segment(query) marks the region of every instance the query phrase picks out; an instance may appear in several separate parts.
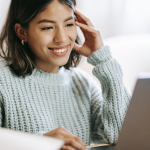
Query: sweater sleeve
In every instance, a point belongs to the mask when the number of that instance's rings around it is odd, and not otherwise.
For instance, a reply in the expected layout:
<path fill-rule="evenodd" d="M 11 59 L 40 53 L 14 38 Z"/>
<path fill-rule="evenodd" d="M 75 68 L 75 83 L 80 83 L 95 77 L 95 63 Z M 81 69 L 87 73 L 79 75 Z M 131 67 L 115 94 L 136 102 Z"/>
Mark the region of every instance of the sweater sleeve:
<path fill-rule="evenodd" d="M 0 127 L 2 127 L 2 121 L 3 117 L 2 108 L 2 96 L 0 92 Z"/>
<path fill-rule="evenodd" d="M 106 142 L 107 143 L 116 143 L 118 139 L 119 133 L 121 129 L 124 118 L 128 107 L 131 96 L 131 95 L 127 90 L 123 82 L 123 74 L 121 68 L 119 64 L 116 60 L 112 58 L 109 46 L 105 45 L 98 50 L 92 53 L 87 59 L 88 63 L 93 64 L 91 65 L 95 66 L 92 71 L 93 75 L 100 81 L 102 93 L 93 83 L 91 86 L 91 132 L 92 136 L 91 137 L 93 142 L 97 144 L 97 138 L 100 134 Z"/>

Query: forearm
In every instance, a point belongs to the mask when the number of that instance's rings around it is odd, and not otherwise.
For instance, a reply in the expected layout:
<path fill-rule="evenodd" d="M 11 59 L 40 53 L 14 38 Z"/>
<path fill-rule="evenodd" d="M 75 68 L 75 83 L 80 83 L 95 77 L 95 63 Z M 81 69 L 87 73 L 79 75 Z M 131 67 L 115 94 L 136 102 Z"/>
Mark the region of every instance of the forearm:
<path fill-rule="evenodd" d="M 101 83 L 102 91 L 103 102 L 101 106 L 101 115 L 99 116 L 101 121 L 98 128 L 98 133 L 102 135 L 106 138 L 109 143 L 116 143 L 116 142 L 118 138 L 119 134 L 127 109 L 129 102 L 131 96 L 127 90 L 123 82 L 123 74 L 121 68 L 119 64 L 116 60 L 112 58 L 109 48 L 110 47 L 104 46 L 99 50 L 88 59 L 89 62 L 95 66 L 93 70 L 93 75 L 97 77 L 97 78 L 100 82 Z"/>
<path fill-rule="evenodd" d="M 124 85 L 121 75 L 119 66 L 115 60 L 112 60 L 112 62 L 108 62 L 107 67 L 108 67 L 107 71 L 106 69 L 101 72 L 97 78 L 101 81 L 103 100 L 104 98 L 103 102 L 101 114 L 101 118 L 102 122 L 104 125 L 104 130 L 110 143 L 116 143 L 120 130 L 122 126 L 123 121 L 126 113 L 130 98 L 130 96 L 125 86 Z M 97 71 L 96 75 L 98 73 L 98 69 Z"/>

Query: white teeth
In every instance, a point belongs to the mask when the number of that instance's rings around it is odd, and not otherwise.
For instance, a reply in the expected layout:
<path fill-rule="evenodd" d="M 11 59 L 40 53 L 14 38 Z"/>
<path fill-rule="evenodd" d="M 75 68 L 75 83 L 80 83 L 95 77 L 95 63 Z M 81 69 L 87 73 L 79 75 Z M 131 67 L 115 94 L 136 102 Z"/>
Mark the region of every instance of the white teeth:
<path fill-rule="evenodd" d="M 60 52 L 58 53 L 66 51 L 68 49 L 61 49 L 57 50 L 53 50 L 56 52 Z"/>

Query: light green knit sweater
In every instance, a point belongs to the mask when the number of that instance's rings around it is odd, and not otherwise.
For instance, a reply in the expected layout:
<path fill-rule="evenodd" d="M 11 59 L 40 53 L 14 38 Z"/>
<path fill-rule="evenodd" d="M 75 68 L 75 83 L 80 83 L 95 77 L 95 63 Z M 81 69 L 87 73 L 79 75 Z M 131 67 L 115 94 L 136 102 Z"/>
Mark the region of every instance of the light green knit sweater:
<path fill-rule="evenodd" d="M 32 75 L 29 75 L 24 78 L 16 76 L 10 68 L 4 65 L 0 67 L 0 126 L 2 127 L 29 132 L 35 134 L 45 133 L 62 126 L 78 137 L 87 145 L 89 145 L 91 141 L 96 143 L 100 142 L 100 136 L 102 136 L 105 141 L 109 143 L 117 143 L 118 135 L 122 125 L 129 102 L 131 96 L 127 91 L 123 81 L 123 75 L 120 66 L 116 60 L 112 58 L 109 46 L 103 46 L 103 47 L 90 55 L 87 59 L 89 63 L 95 66 L 93 70 L 93 75 L 97 77 L 101 84 L 102 92 L 95 82 L 88 74 L 81 70 L 76 68 L 67 71 L 63 66 L 56 74 L 45 72 L 36 68 L 33 71 Z"/>

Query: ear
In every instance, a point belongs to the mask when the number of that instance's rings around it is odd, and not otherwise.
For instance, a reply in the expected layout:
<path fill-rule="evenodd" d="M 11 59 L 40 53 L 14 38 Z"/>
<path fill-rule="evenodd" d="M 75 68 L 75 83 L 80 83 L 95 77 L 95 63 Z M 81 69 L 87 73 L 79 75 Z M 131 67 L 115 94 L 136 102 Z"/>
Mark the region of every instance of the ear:
<path fill-rule="evenodd" d="M 16 34 L 20 39 L 20 40 L 24 40 L 26 43 L 27 39 L 27 36 L 26 29 L 25 29 L 18 23 L 16 23 L 14 27 Z"/>

